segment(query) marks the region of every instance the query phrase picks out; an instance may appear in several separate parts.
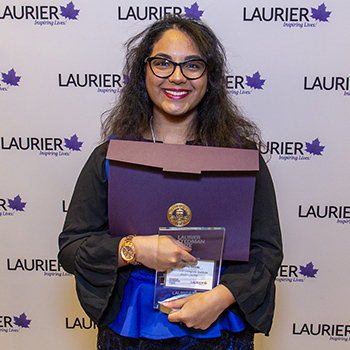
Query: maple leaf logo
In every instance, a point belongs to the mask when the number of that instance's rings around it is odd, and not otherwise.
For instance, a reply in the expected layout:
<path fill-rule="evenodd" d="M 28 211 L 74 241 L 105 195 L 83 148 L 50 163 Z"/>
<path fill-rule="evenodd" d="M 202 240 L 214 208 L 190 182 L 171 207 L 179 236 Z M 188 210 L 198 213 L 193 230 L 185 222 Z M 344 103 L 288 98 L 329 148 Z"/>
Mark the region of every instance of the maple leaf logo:
<path fill-rule="evenodd" d="M 69 2 L 66 7 L 62 6 L 60 6 L 61 10 L 61 15 L 66 18 L 68 19 L 77 20 L 77 17 L 80 11 L 75 9 L 75 6 L 71 0 L 70 4 Z"/>
<path fill-rule="evenodd" d="M 14 316 L 14 323 L 19 327 L 25 328 L 29 328 L 29 324 L 31 323 L 31 320 L 27 319 L 27 317 L 25 313 L 23 313 L 18 317 Z"/>
<path fill-rule="evenodd" d="M 312 15 L 310 16 L 313 18 L 317 21 L 324 22 L 328 22 L 328 17 L 331 15 L 332 11 L 326 11 L 326 6 L 324 3 L 321 5 L 316 9 L 312 7 L 311 8 Z"/>
<path fill-rule="evenodd" d="M 316 138 L 316 139 L 312 141 L 312 143 L 305 142 L 306 146 L 306 148 L 305 150 L 309 153 L 315 155 L 322 155 L 322 151 L 324 150 L 325 146 L 321 146 L 318 138 Z"/>
<path fill-rule="evenodd" d="M 65 142 L 65 147 L 74 151 L 81 151 L 81 149 L 83 142 L 80 142 L 76 134 L 74 134 L 70 139 L 64 138 Z"/>
<path fill-rule="evenodd" d="M 198 20 L 202 19 L 200 17 L 203 15 L 204 11 L 200 11 L 199 8 L 199 6 L 196 1 L 195 3 L 192 4 L 190 8 L 186 7 L 184 7 L 185 11 L 185 17 L 192 19 Z"/>
<path fill-rule="evenodd" d="M 326 11 L 326 7 L 324 3 L 320 5 L 319 6 L 317 9 L 311 7 L 312 15 L 310 16 L 316 20 L 318 20 L 324 22 L 328 22 L 328 17 L 330 16 L 331 12 L 332 11 Z"/>
<path fill-rule="evenodd" d="M 16 76 L 16 73 L 14 69 L 12 68 L 7 74 L 5 73 L 1 73 L 2 75 L 2 81 L 7 84 L 13 86 L 19 86 L 18 83 L 21 78 L 20 76 Z"/>
<path fill-rule="evenodd" d="M 9 208 L 11 208 L 13 210 L 20 211 L 24 211 L 24 208 L 27 203 L 22 201 L 21 197 L 18 195 L 12 199 L 14 200 L 8 199 L 9 204 Z"/>
<path fill-rule="evenodd" d="M 315 275 L 317 274 L 318 270 L 319 269 L 314 269 L 314 266 L 312 262 L 311 262 L 306 265 L 307 266 L 301 266 L 300 264 L 300 273 L 304 276 L 310 278 L 316 278 Z"/>
<path fill-rule="evenodd" d="M 252 75 L 254 76 L 246 76 L 247 80 L 246 84 L 250 87 L 256 89 L 263 89 L 262 87 L 264 84 L 266 80 L 265 79 L 261 79 L 261 76 L 258 70 L 257 72 Z"/>

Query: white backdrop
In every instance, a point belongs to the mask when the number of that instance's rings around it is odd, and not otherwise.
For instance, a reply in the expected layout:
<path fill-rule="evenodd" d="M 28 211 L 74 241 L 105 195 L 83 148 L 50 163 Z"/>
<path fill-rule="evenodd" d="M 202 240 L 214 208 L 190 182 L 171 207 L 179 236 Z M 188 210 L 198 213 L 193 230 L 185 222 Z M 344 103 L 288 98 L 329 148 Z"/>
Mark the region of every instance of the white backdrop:
<path fill-rule="evenodd" d="M 345 0 L 240 0 L 154 1 L 118 0 L 65 2 L 57 0 L 8 0 L 0 2 L 0 155 L 1 173 L 0 196 L 0 339 L 1 349 L 43 349 L 58 350 L 95 349 L 96 329 L 79 306 L 74 289 L 74 278 L 64 272 L 57 264 L 57 241 L 76 179 L 89 154 L 99 142 L 100 114 L 111 106 L 125 82 L 121 73 L 123 62 L 123 43 L 165 12 L 197 16 L 211 26 L 225 45 L 230 65 L 227 88 L 248 117 L 254 120 L 261 128 L 271 154 L 269 165 L 276 187 L 284 242 L 285 258 L 277 280 L 276 314 L 271 334 L 268 338 L 260 335 L 256 337 L 256 348 L 268 350 L 321 349 L 348 349 L 350 345 L 350 307 L 348 301 L 349 280 L 346 270 L 349 265 L 350 223 L 349 149 L 345 142 L 350 130 L 349 109 L 350 98 L 348 60 L 350 52 L 350 3 Z"/>

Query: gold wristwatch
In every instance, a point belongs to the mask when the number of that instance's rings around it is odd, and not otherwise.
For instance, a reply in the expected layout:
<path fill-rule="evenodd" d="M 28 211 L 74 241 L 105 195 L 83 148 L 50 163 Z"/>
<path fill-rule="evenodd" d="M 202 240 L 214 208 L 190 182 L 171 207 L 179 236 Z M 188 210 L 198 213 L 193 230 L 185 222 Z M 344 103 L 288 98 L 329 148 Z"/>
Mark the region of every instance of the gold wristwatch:
<path fill-rule="evenodd" d="M 134 235 L 130 235 L 126 237 L 124 242 L 120 250 L 120 254 L 122 259 L 129 264 L 130 263 L 135 263 L 136 261 L 136 252 L 135 247 L 132 241 L 132 239 L 136 236 Z"/>

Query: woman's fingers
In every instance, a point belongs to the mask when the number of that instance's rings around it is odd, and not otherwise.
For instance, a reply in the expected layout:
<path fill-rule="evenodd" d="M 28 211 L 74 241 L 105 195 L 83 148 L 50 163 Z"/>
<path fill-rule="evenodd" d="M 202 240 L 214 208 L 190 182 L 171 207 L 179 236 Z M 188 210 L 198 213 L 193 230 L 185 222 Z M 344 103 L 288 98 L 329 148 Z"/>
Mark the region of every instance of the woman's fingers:
<path fill-rule="evenodd" d="M 171 236 L 167 236 L 165 237 L 169 237 L 173 242 L 174 243 L 178 246 L 184 250 L 188 252 L 190 252 L 192 249 L 187 246 L 183 243 L 181 241 L 177 240 Z"/>
<path fill-rule="evenodd" d="M 190 249 L 182 243 L 170 236 L 163 236 L 154 235 L 150 236 L 137 236 L 132 239 L 135 246 L 136 254 L 136 260 L 140 263 L 150 268 L 162 271 L 175 268 L 182 268 L 187 265 L 195 266 L 197 262 L 196 258 L 189 253 Z"/>
<path fill-rule="evenodd" d="M 204 330 L 210 326 L 228 306 L 235 302 L 235 300 L 231 292 L 223 285 L 219 285 L 210 291 L 194 294 L 184 298 L 175 300 L 168 302 L 164 302 L 163 306 L 173 309 L 168 316 L 169 322 L 181 322 L 185 323 L 187 327 L 191 327 Z"/>

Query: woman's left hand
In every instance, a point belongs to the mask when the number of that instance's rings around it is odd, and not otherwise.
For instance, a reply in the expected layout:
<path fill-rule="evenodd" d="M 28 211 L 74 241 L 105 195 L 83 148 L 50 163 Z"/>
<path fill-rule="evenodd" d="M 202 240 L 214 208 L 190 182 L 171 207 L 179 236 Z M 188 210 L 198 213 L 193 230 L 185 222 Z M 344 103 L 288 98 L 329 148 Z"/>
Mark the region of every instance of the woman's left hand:
<path fill-rule="evenodd" d="M 204 330 L 210 327 L 211 324 L 214 323 L 219 316 L 227 307 L 235 302 L 235 300 L 231 292 L 223 285 L 219 285 L 210 291 L 194 294 L 188 297 L 168 302 L 164 302 L 163 306 L 174 309 L 181 309 L 177 311 L 172 310 L 167 319 L 171 322 L 183 322 L 187 327 Z"/>

